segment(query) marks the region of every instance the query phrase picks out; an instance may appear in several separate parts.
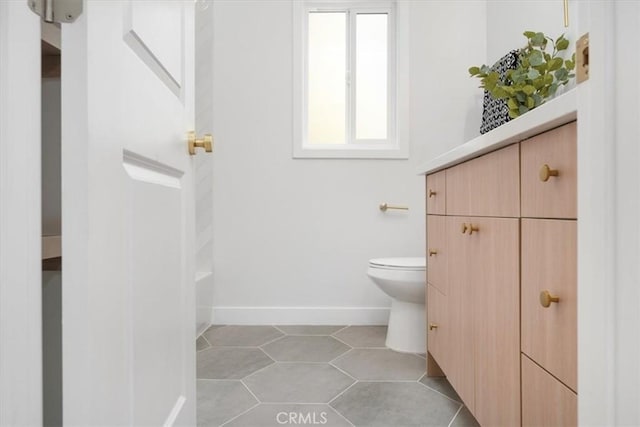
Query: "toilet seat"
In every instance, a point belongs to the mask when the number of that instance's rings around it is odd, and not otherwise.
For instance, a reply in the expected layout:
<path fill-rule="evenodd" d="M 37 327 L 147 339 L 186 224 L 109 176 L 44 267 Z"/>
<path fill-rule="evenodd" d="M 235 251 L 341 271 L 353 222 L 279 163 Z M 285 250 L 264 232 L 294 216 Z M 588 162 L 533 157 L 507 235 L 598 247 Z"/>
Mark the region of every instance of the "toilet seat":
<path fill-rule="evenodd" d="M 426 257 L 402 257 L 400 258 L 381 258 L 371 259 L 369 262 L 369 267 L 374 268 L 392 270 L 415 271 L 426 271 Z"/>

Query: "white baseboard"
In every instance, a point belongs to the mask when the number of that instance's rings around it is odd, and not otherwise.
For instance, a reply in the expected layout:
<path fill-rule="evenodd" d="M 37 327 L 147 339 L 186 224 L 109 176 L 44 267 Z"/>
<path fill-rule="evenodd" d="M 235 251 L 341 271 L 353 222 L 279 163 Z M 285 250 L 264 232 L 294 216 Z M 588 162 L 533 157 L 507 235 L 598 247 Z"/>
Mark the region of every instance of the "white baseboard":
<path fill-rule="evenodd" d="M 246 325 L 387 325 L 390 307 L 214 307 L 213 324 Z"/>

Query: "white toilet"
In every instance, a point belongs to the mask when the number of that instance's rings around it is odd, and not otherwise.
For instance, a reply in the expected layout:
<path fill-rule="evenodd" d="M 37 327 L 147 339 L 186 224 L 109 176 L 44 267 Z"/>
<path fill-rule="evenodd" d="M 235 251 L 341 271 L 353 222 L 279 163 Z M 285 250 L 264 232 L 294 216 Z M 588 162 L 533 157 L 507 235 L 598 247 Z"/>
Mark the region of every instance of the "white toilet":
<path fill-rule="evenodd" d="M 415 353 L 426 353 L 426 327 L 425 304 L 426 272 L 426 257 L 412 257 L 410 258 L 379 258 L 370 260 L 367 274 L 380 289 L 392 298 L 392 303 L 391 307 L 386 340 L 386 346 L 397 351 Z"/>

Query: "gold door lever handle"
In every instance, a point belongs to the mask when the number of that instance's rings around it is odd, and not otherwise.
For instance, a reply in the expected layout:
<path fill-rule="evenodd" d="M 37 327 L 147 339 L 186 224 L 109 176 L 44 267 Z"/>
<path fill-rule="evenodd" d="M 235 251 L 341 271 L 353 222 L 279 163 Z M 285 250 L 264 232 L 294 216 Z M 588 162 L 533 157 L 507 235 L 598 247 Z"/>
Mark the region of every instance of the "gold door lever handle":
<path fill-rule="evenodd" d="M 429 326 L 429 330 L 434 330 L 438 328 L 438 325 L 434 323 L 430 323 Z"/>
<path fill-rule="evenodd" d="M 431 249 L 429 249 L 428 254 L 429 252 L 429 257 L 431 257 L 437 255 L 437 250 Z"/>
<path fill-rule="evenodd" d="M 188 133 L 188 150 L 190 155 L 196 155 L 196 148 L 202 148 L 208 153 L 212 152 L 213 146 L 213 138 L 211 134 L 205 134 L 203 138 L 200 139 L 196 138 L 196 135 L 193 131 Z"/>
<path fill-rule="evenodd" d="M 437 194 L 437 192 L 431 189 L 429 189 L 428 193 L 428 197 L 430 198 L 436 196 Z"/>
<path fill-rule="evenodd" d="M 543 182 L 544 182 L 548 181 L 551 176 L 556 177 L 560 174 L 558 170 L 551 169 L 548 164 L 544 164 L 541 168 L 539 172 L 539 179 Z"/>
<path fill-rule="evenodd" d="M 559 303 L 560 300 L 558 296 L 551 295 L 549 291 L 547 290 L 543 290 L 540 294 L 540 303 L 544 308 L 548 308 L 551 304 L 552 303 Z"/>

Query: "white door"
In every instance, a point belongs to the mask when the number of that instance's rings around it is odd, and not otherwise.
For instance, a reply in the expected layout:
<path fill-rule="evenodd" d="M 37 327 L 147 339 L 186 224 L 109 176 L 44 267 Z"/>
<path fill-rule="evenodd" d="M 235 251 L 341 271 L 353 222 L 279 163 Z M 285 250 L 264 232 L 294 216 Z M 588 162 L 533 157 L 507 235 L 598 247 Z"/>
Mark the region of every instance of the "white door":
<path fill-rule="evenodd" d="M 186 133 L 194 127 L 194 1 L 84 1 L 84 12 L 74 24 L 62 24 L 62 100 L 63 342 L 63 415 L 65 425 L 123 425 L 150 426 L 195 424 L 195 370 L 194 223 L 192 157 L 187 153 Z"/>
<path fill-rule="evenodd" d="M 0 426 L 22 426 L 41 425 L 42 416 L 41 277 L 41 264 L 40 161 L 40 20 L 27 7 L 26 2 L 0 1 Z"/>

